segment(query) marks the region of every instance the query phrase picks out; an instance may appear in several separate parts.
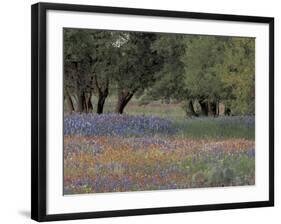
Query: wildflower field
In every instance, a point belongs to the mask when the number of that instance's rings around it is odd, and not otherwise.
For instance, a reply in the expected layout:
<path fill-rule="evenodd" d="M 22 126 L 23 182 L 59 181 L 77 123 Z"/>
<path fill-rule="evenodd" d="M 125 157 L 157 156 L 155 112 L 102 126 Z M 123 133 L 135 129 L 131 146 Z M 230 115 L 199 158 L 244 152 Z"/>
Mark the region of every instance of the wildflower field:
<path fill-rule="evenodd" d="M 175 119 L 160 116 L 135 114 L 136 115 L 106 113 L 99 115 L 89 113 L 87 114 L 72 113 L 64 115 L 64 194 L 72 194 L 154 190 L 181 189 L 185 188 L 212 187 L 251 185 L 255 184 L 255 151 L 254 134 L 255 120 L 254 116 L 247 116 L 241 117 L 237 116 L 229 117 L 222 116 L 217 118 L 208 117 L 202 118 L 184 118 Z"/>

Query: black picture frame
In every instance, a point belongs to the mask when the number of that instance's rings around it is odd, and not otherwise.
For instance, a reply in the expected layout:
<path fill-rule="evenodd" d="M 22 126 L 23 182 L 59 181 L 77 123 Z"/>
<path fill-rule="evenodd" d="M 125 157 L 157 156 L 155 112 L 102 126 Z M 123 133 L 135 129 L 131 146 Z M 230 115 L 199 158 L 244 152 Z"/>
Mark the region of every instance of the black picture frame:
<path fill-rule="evenodd" d="M 145 9 L 93 6 L 85 5 L 45 3 L 32 4 L 32 12 L 31 23 L 32 27 L 31 36 L 32 45 L 31 50 L 31 56 L 32 62 L 31 67 L 32 85 L 31 96 L 32 94 L 31 117 L 32 136 L 31 171 L 32 178 L 31 183 L 31 218 L 37 221 L 71 220 L 78 219 L 126 216 L 154 214 L 186 212 L 213 210 L 248 208 L 274 206 L 274 18 L 266 17 L 231 15 L 174 11 L 169 11 Z M 59 214 L 54 214 L 50 215 L 46 214 L 46 127 L 47 129 L 46 111 L 47 107 L 46 102 L 46 23 L 46 14 L 47 10 L 57 10 L 81 12 L 94 12 L 129 15 L 154 16 L 185 18 L 228 21 L 243 22 L 249 22 L 269 24 L 269 108 L 269 196 L 269 200 L 262 201 L 235 203 L 215 204 L 188 206 L 166 207 L 138 209 L 121 210 L 94 212 Z"/>

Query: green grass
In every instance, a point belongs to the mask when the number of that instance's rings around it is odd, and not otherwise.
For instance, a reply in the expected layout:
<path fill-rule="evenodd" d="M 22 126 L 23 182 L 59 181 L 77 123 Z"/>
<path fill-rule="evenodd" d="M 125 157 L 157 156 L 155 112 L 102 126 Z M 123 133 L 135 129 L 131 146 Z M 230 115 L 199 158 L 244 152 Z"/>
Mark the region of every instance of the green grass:
<path fill-rule="evenodd" d="M 255 139 L 255 127 L 253 126 L 249 127 L 243 124 L 236 124 L 234 123 L 230 124 L 226 124 L 222 122 L 218 119 L 212 118 L 208 118 L 204 119 L 184 119 L 175 121 L 175 126 L 179 131 L 179 135 L 186 137 L 197 138 L 202 139 L 206 138 L 225 139 L 232 138 Z"/>
<path fill-rule="evenodd" d="M 125 112 L 126 113 L 134 115 L 153 115 L 161 117 L 170 119 L 174 121 L 175 126 L 179 131 L 178 135 L 186 137 L 201 139 L 207 138 L 224 139 L 232 138 L 255 139 L 255 129 L 254 125 L 248 126 L 242 123 L 230 123 L 224 122 L 219 118 L 215 118 L 211 117 L 202 119 L 190 118 L 186 116 L 185 112 L 180 104 L 162 104 L 158 103 L 150 104 L 143 106 L 139 106 L 137 101 L 133 102 L 126 107 Z"/>
<path fill-rule="evenodd" d="M 169 118 L 174 120 L 177 119 L 181 120 L 185 118 L 186 116 L 185 112 L 182 107 L 181 104 L 164 104 L 160 102 L 157 101 L 150 104 L 144 105 L 140 105 L 139 100 L 135 98 L 133 98 L 128 104 L 125 108 L 124 113 L 134 115 L 152 115 L 165 118 Z M 112 113 L 115 111 L 116 103 L 117 99 L 113 96 L 109 96 L 111 97 L 108 97 L 104 106 L 104 112 L 107 113 Z"/>
<path fill-rule="evenodd" d="M 160 104 L 147 105 L 143 106 L 139 106 L 136 104 L 131 104 L 125 109 L 125 113 L 133 115 L 151 115 L 166 118 L 174 120 L 179 120 L 186 119 L 186 116 L 184 111 L 179 104 L 170 104 L 166 105 Z"/>

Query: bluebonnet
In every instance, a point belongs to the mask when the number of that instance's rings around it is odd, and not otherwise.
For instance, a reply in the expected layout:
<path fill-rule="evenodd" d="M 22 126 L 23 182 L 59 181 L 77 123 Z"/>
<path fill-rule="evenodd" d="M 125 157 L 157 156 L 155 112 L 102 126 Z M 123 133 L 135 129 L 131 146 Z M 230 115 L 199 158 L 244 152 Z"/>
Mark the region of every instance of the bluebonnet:
<path fill-rule="evenodd" d="M 104 114 L 100 115 L 86 114 L 71 114 L 64 116 L 64 135 L 89 136 L 139 136 L 161 134 L 170 135 L 175 134 L 176 131 L 173 125 L 172 121 L 162 118 L 155 116 L 124 115 L 114 114 Z"/>

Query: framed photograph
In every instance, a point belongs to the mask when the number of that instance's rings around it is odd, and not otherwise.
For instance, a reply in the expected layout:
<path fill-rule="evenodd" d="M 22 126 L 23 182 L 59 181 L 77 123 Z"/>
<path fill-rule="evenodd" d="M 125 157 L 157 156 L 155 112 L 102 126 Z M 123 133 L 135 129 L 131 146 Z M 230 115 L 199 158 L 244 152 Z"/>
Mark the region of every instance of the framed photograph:
<path fill-rule="evenodd" d="M 32 210 L 31 215 L 34 220 L 47 221 L 122 216 L 228 209 L 274 206 L 274 18 L 158 10 L 46 3 L 32 5 Z"/>

